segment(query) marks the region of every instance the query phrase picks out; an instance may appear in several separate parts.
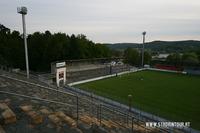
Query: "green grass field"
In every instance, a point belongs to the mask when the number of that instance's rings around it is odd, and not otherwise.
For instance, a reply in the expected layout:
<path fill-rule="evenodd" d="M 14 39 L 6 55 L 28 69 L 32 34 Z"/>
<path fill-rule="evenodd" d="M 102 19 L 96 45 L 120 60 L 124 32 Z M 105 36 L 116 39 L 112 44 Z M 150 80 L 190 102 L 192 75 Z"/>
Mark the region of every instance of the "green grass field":
<path fill-rule="evenodd" d="M 152 71 L 141 71 L 143 72 L 138 72 L 124 75 L 120 76 L 96 81 L 78 85 L 76 87 L 90 91 L 102 96 L 107 97 L 126 104 L 128 103 L 128 95 L 131 94 L 133 95 L 132 106 L 136 107 L 140 109 L 162 117 L 166 118 L 170 120 L 177 121 L 191 122 L 191 125 L 193 128 L 200 129 L 200 77 L 196 76 L 192 76 L 172 73 Z"/>

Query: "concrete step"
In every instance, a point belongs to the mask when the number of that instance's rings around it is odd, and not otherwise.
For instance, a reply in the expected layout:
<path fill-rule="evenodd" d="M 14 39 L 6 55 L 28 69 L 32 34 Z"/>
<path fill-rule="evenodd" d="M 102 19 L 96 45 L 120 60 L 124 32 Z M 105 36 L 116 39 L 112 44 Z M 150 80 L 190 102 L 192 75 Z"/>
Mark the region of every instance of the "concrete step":
<path fill-rule="evenodd" d="M 71 127 L 77 127 L 76 121 L 70 117 L 66 115 L 65 114 L 64 112 L 60 111 L 58 112 L 56 112 L 55 115 L 60 118 L 63 122 L 67 124 Z"/>
<path fill-rule="evenodd" d="M 1 111 L 0 118 L 4 119 L 3 120 L 2 124 L 3 123 L 6 124 L 15 123 L 17 121 L 15 113 L 11 110 L 11 107 L 10 109 L 6 103 L 0 103 L 0 113 Z"/>
<path fill-rule="evenodd" d="M 79 133 L 83 133 L 78 127 L 77 129 L 77 125 L 75 120 L 64 113 L 65 112 L 59 111 L 53 111 L 48 108 L 49 107 L 43 106 L 37 106 L 37 110 L 35 106 L 31 105 L 21 105 L 20 108 L 31 120 L 31 123 L 33 126 L 34 129 L 34 125 L 43 124 L 44 124 L 46 120 L 46 126 L 52 130 L 55 130 L 57 132 L 62 132 Z"/>
<path fill-rule="evenodd" d="M 50 122 L 52 122 L 54 125 L 59 126 L 62 124 L 61 119 L 54 114 L 50 114 L 49 116 L 48 114 L 48 120 L 49 118 Z"/>
<path fill-rule="evenodd" d="M 26 114 L 31 118 L 32 123 L 35 124 L 41 124 L 43 121 L 43 116 L 39 114 L 35 111 L 30 111 Z"/>
<path fill-rule="evenodd" d="M 51 114 L 51 111 L 50 111 L 45 108 L 41 109 L 40 108 L 40 112 L 44 115 L 48 115 Z"/>
<path fill-rule="evenodd" d="M 33 124 L 37 124 L 35 125 L 40 124 L 42 123 L 44 118 L 43 117 L 41 114 L 33 110 L 33 106 L 31 105 L 24 105 L 20 106 L 20 108 L 24 113 L 25 111 L 25 114 L 31 118 L 31 123 Z"/>
<path fill-rule="evenodd" d="M 0 126 L 0 133 L 6 133 L 1 125 Z"/>
<path fill-rule="evenodd" d="M 101 122 L 101 126 L 100 124 L 100 120 L 98 120 L 98 119 L 94 117 L 90 117 L 89 115 L 81 115 L 80 118 L 81 124 L 79 121 L 79 124 L 80 128 L 89 132 L 92 129 L 97 132 L 107 132 L 118 133 L 119 130 L 120 132 L 121 133 L 125 132 L 130 131 L 131 128 L 130 127 L 127 131 L 126 127 L 123 127 L 114 122 L 114 121 L 102 119 Z M 95 127 L 97 128 L 94 128 Z"/>
<path fill-rule="evenodd" d="M 94 119 L 93 119 L 90 117 L 86 115 L 82 115 L 81 117 L 80 115 L 80 120 L 84 123 L 88 125 L 91 125 L 95 122 Z M 97 124 L 97 123 L 96 122 L 96 124 Z"/>
<path fill-rule="evenodd" d="M 33 110 L 32 107 L 32 105 L 22 105 L 24 106 L 20 106 L 21 110 L 25 112 L 25 113 L 29 112 Z"/>

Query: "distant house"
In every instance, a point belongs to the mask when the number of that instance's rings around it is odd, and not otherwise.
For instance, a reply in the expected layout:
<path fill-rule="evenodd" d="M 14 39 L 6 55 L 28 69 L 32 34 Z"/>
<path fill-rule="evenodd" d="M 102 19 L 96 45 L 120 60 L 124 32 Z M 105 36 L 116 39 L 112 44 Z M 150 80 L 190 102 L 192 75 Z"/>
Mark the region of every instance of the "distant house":
<path fill-rule="evenodd" d="M 165 61 L 166 59 L 169 55 L 170 54 L 159 54 L 151 57 L 153 58 L 151 59 L 156 60 L 160 60 Z"/>

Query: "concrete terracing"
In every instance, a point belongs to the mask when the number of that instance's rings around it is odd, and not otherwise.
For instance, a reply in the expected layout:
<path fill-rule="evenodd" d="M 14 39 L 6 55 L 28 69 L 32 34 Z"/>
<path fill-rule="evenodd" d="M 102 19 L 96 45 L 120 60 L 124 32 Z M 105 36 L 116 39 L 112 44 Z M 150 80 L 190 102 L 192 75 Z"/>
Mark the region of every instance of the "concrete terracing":
<path fill-rule="evenodd" d="M 85 65 L 73 66 L 67 66 L 67 72 L 72 72 L 83 71 L 95 69 L 104 68 L 108 65 L 102 65 L 98 64 L 100 65 L 89 64 L 91 65 L 87 64 L 89 65 Z"/>
<path fill-rule="evenodd" d="M 16 78 L 5 76 L 0 76 L 0 133 L 37 133 L 41 132 L 50 133 L 58 132 L 75 133 L 115 133 L 144 132 L 160 132 L 162 131 L 157 129 L 151 128 L 147 128 L 144 126 L 144 122 L 135 121 L 135 120 L 131 122 L 132 119 L 127 119 L 127 117 L 122 115 L 118 112 L 113 108 L 107 109 L 103 108 L 102 104 L 98 101 L 94 101 L 86 97 L 82 97 L 62 91 L 62 88 L 51 88 L 40 85 L 38 81 L 38 84 L 37 84 L 24 80 L 19 80 L 23 78 Z"/>
<path fill-rule="evenodd" d="M 52 133 L 56 132 L 77 133 L 106 133 L 110 132 L 115 133 L 121 133 L 130 132 L 130 127 L 121 126 L 114 121 L 106 119 L 101 118 L 101 124 L 99 118 L 95 116 L 96 111 L 93 111 L 93 113 L 89 113 L 91 104 L 82 100 L 79 103 L 79 118 L 77 122 L 76 107 L 76 99 L 69 95 L 65 94 L 56 93 L 53 91 L 47 90 L 41 87 L 28 84 L 28 83 L 15 80 L 1 76 L 0 79 L 0 132 L 2 133 L 6 132 L 7 133 L 34 133 L 45 132 Z M 147 130 L 144 128 L 140 129 L 135 127 L 135 131 L 141 132 Z"/>

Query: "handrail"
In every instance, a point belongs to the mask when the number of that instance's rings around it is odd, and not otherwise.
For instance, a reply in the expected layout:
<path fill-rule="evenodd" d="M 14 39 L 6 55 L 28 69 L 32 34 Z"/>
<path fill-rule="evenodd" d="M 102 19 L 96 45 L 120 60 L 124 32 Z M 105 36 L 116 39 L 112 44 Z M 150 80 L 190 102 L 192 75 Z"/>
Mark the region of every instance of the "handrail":
<path fill-rule="evenodd" d="M 50 100 L 36 97 L 29 96 L 27 95 L 23 95 L 18 93 L 14 93 L 5 91 L 0 91 L 0 93 L 12 95 L 18 96 L 22 97 L 36 100 L 43 101 L 51 103 L 54 103 L 62 105 L 71 106 L 72 107 L 76 105 L 73 105 L 61 102 Z"/>
<path fill-rule="evenodd" d="M 20 82 L 31 85 L 47 89 L 53 91 L 58 92 L 69 95 L 73 96 L 77 98 L 77 104 L 78 105 L 73 105 L 62 102 L 55 101 L 41 98 L 29 96 L 27 95 L 23 95 L 18 93 L 14 93 L 5 91 L 0 91 L 0 93 L 12 95 L 18 96 L 26 98 L 38 100 L 46 102 L 59 104 L 68 106 L 73 107 L 77 107 L 77 120 L 79 119 L 79 113 L 78 109 L 79 110 L 78 106 L 80 106 L 80 104 L 78 102 L 81 102 L 78 99 L 80 98 L 87 101 L 88 102 L 92 103 L 96 105 L 100 105 L 99 104 L 94 102 L 94 101 L 81 97 L 77 96 L 79 95 L 72 94 L 72 93 L 59 90 L 58 90 L 48 87 L 38 84 L 29 82 L 27 81 L 25 81 L 11 77 L 4 75 L 0 75 L 0 77 L 8 78 L 9 79 Z M 135 117 L 134 116 L 127 113 L 127 115 L 125 112 L 121 111 L 115 107 L 108 108 L 110 107 L 105 105 L 106 104 L 100 104 L 104 106 L 101 107 L 105 107 L 107 109 L 111 111 L 113 111 L 112 109 L 114 109 L 114 113 L 115 112 L 119 113 L 125 117 L 127 116 L 133 118 L 137 118 Z M 157 128 L 158 130 L 163 131 L 168 131 L 166 130 L 165 130 Z M 139 120 L 140 122 L 144 122 L 138 119 L 136 120 Z M 116 122 L 114 123 L 118 124 L 120 123 Z M 139 125 L 142 127 L 144 126 Z M 143 127 L 146 129 L 148 128 Z"/>
<path fill-rule="evenodd" d="M 68 92 L 59 90 L 57 89 L 52 89 L 54 88 L 44 86 L 39 84 L 33 83 L 26 81 L 25 81 L 11 77 L 3 75 L 0 75 L 0 77 L 8 78 L 9 79 L 24 83 L 35 86 L 42 88 L 43 88 L 53 91 L 57 92 L 62 93 L 76 97 L 77 96 L 73 94 Z"/>

